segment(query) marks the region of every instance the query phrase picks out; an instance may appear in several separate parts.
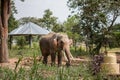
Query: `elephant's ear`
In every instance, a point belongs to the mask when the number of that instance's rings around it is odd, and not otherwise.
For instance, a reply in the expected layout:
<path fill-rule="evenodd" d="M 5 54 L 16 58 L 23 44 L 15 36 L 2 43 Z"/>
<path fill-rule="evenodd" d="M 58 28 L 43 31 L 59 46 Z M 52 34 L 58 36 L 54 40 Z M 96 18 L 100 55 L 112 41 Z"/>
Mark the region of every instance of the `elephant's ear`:
<path fill-rule="evenodd" d="M 58 42 L 57 44 L 57 39 L 55 39 L 57 38 L 53 39 L 53 44 L 57 46 Z"/>

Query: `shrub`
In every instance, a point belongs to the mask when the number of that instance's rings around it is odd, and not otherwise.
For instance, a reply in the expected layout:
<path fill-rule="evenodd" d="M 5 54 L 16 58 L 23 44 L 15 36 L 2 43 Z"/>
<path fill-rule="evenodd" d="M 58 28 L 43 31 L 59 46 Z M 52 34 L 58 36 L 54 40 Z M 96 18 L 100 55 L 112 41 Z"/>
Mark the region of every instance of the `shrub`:
<path fill-rule="evenodd" d="M 21 36 L 17 37 L 17 44 L 19 47 L 20 48 L 24 48 L 27 43 L 24 36 L 19 37 Z"/>
<path fill-rule="evenodd" d="M 71 54 L 72 52 L 73 56 L 80 56 L 89 55 L 88 52 L 87 52 L 82 48 L 80 47 L 76 49 L 76 52 L 74 47 L 71 48 L 71 49 Z"/>

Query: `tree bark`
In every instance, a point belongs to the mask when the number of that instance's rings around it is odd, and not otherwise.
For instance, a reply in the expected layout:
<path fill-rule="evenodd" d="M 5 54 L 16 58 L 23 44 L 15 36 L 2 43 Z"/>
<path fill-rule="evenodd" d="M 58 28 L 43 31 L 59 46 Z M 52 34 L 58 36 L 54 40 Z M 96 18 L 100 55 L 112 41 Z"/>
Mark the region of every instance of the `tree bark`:
<path fill-rule="evenodd" d="M 8 62 L 8 20 L 10 13 L 10 0 L 1 0 L 1 4 L 0 5 L 1 5 L 0 10 L 1 8 L 0 17 L 0 63 L 7 62 Z"/>

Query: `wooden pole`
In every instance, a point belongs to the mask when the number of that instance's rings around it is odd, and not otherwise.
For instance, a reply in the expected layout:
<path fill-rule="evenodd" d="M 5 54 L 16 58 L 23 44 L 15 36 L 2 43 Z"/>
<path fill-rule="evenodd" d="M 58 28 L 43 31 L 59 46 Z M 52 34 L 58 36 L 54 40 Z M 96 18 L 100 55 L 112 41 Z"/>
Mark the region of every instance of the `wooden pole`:
<path fill-rule="evenodd" d="M 29 35 L 29 48 L 33 47 L 32 46 L 32 35 Z"/>

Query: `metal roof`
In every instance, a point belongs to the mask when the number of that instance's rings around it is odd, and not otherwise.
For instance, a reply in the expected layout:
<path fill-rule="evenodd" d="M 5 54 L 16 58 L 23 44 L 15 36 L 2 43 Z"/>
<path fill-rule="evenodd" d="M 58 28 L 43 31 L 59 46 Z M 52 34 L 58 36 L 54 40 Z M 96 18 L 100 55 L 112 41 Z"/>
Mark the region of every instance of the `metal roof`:
<path fill-rule="evenodd" d="M 20 26 L 9 33 L 9 35 L 17 35 L 15 36 L 20 35 L 42 35 L 47 34 L 51 31 L 46 30 L 46 29 L 39 26 L 31 22 L 27 23 L 23 25 L 20 25 Z"/>

